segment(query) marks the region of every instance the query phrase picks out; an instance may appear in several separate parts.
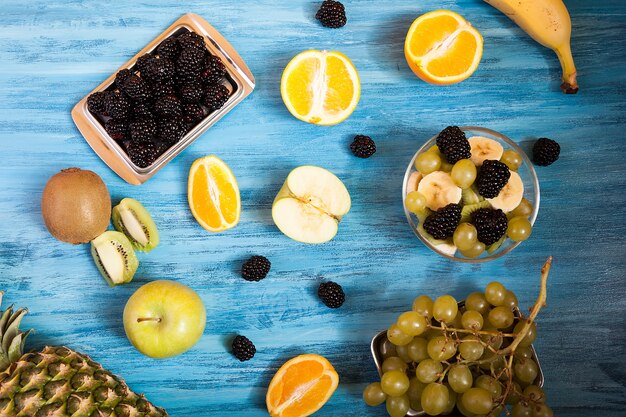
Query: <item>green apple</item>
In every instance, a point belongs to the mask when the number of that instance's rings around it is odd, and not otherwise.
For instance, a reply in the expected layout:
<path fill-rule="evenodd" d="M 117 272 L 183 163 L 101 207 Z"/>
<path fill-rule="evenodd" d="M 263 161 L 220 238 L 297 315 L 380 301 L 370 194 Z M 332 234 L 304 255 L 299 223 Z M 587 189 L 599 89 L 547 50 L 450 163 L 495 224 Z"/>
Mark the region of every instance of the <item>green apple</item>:
<path fill-rule="evenodd" d="M 206 324 L 206 313 L 204 305 L 197 293 L 187 286 L 173 281 L 159 280 L 143 285 L 129 299 L 124 310 L 123 319 L 126 335 L 135 348 L 145 355 L 155 358 L 165 358 L 178 355 L 188 350 L 196 344 L 202 335 Z"/>
<path fill-rule="evenodd" d="M 351 202 L 349 193 L 342 181 L 336 176 L 327 170 L 316 166 L 301 166 L 291 171 L 273 203 L 272 210 L 272 217 L 277 227 L 287 236 L 299 242 L 315 244 L 324 243 L 332 239 L 337 233 L 339 223 L 344 215 L 350 210 Z"/>

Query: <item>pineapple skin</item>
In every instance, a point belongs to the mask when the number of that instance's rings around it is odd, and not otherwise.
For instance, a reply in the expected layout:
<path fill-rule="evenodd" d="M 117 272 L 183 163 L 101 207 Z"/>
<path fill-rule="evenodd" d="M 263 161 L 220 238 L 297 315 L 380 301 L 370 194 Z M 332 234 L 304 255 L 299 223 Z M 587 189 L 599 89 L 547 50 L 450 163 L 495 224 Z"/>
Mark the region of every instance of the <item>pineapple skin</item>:
<path fill-rule="evenodd" d="M 45 347 L 42 351 L 25 354 L 0 374 L 0 417 L 168 417 L 166 410 L 154 406 L 142 395 L 136 394 L 130 390 L 124 381 L 105 369 L 87 356 L 65 347 Z"/>

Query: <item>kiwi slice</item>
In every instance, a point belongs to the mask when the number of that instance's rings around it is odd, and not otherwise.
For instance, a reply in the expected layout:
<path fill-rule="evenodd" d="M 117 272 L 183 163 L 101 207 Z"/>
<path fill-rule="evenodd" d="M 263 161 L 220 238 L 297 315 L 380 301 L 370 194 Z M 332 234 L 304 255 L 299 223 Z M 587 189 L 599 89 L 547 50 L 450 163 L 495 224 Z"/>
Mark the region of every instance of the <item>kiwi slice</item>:
<path fill-rule="evenodd" d="M 461 211 L 461 223 L 466 222 L 471 222 L 471 214 L 475 211 L 482 208 L 490 208 L 491 206 L 489 202 L 485 200 L 479 202 L 474 204 L 464 205 Z"/>
<path fill-rule="evenodd" d="M 489 245 L 486 249 L 488 253 L 488 254 L 492 254 L 499 249 L 506 239 L 507 237 L 507 235 L 505 234 L 496 242 L 491 245 Z"/>
<path fill-rule="evenodd" d="M 479 195 L 473 187 L 469 187 L 471 188 L 463 189 L 462 192 L 462 199 L 463 205 L 469 205 L 476 204 L 482 201 L 485 201 L 483 197 Z"/>
<path fill-rule="evenodd" d="M 157 228 L 150 214 L 141 203 L 134 199 L 130 198 L 124 198 L 118 205 L 113 208 L 112 214 L 113 224 L 116 230 L 125 234 L 129 239 L 133 247 L 138 250 L 144 252 L 149 252 L 158 245 L 160 240 Z"/>
<path fill-rule="evenodd" d="M 106 231 L 91 242 L 91 253 L 98 268 L 104 278 L 111 287 L 118 285 L 127 283 L 131 281 L 137 269 L 139 264 L 131 243 L 129 239 L 122 233 L 115 231 Z"/>

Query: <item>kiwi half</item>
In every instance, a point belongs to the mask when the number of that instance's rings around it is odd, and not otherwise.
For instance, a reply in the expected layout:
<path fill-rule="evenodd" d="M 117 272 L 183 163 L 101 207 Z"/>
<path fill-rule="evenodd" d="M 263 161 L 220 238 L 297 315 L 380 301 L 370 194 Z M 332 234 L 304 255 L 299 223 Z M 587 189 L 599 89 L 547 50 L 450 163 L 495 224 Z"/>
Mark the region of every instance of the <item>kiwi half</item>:
<path fill-rule="evenodd" d="M 127 283 L 131 281 L 138 267 L 139 263 L 129 239 L 122 233 L 115 231 L 106 231 L 91 242 L 91 254 L 100 272 L 107 282 L 112 287 L 118 285 Z"/>
<path fill-rule="evenodd" d="M 125 234 L 129 239 L 133 247 L 138 250 L 144 252 L 149 252 L 158 245 L 160 240 L 157 228 L 150 214 L 141 203 L 134 199 L 130 198 L 124 198 L 118 205 L 113 208 L 112 214 L 113 224 L 116 230 Z"/>

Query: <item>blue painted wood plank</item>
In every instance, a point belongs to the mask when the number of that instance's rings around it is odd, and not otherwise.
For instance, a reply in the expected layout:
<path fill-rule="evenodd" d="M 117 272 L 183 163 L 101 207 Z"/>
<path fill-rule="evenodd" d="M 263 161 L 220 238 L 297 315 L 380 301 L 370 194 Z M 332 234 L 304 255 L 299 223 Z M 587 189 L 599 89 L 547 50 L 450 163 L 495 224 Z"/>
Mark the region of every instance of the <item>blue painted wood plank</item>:
<path fill-rule="evenodd" d="M 556 258 L 549 287 L 549 304 L 540 317 L 540 338 L 536 344 L 544 370 L 549 401 L 559 416 L 621 416 L 626 405 L 624 251 L 626 208 L 626 116 L 626 5 L 618 0 L 599 2 L 567 1 L 573 20 L 573 48 L 582 90 L 576 97 L 559 94 L 560 70 L 554 54 L 538 45 L 498 11 L 478 0 L 346 1 L 349 23 L 343 30 L 321 28 L 313 17 L 319 1 L 202 1 L 118 2 L 51 0 L 45 2 L 4 0 L 0 20 L 0 285 L 7 302 L 30 307 L 24 325 L 36 328 L 30 347 L 64 343 L 95 358 L 175 416 L 264 416 L 264 392 L 274 371 L 289 357 L 306 352 L 323 354 L 336 366 L 342 380 L 338 390 L 319 416 L 386 415 L 383 408 L 367 408 L 360 399 L 362 388 L 377 376 L 369 355 L 369 339 L 410 305 L 414 295 L 451 293 L 459 298 L 497 278 L 518 293 L 522 305 L 530 305 L 536 295 L 539 267 L 549 254 Z M 248 63 L 258 82 L 256 91 L 145 185 L 136 188 L 123 182 L 96 157 L 72 123 L 69 112 L 73 104 L 186 11 L 198 13 L 221 31 Z M 477 124 L 503 132 L 528 150 L 534 138 L 548 136 L 561 142 L 563 156 L 554 166 L 539 169 L 543 202 L 532 238 L 503 259 L 479 266 L 453 263 L 433 254 L 413 236 L 404 218 L 399 189 L 406 166 L 421 143 L 448 124 Z M 139 199 L 151 211 L 161 231 L 162 243 L 153 253 L 140 255 L 141 266 L 135 280 L 128 286 L 109 289 L 97 273 L 86 248 L 61 244 L 47 234 L 40 215 L 39 197 L 48 176 L 69 165 L 93 170 L 103 177 L 115 201 L 127 196 Z M 120 316 L 127 299 L 141 284 L 159 278 L 175 279 L 196 289 L 207 305 L 208 321 L 204 337 L 193 350 L 177 358 L 158 362 L 139 355 L 125 338 Z M 341 50 L 353 60 L 362 78 L 362 97 L 356 112 L 345 123 L 329 128 L 307 125 L 292 118 L 280 100 L 279 85 L 282 70 L 293 55 L 309 48 Z M 316 164 L 328 168 L 344 180 L 353 198 L 353 207 L 332 243 L 309 247 L 286 239 L 272 224 L 270 204 L 288 172 L 300 164 Z M 486 48 L 479 70 L 464 83 L 447 87 L 430 86 L 417 79 L 406 66 L 402 48 L 408 25 L 420 14 L 440 7 L 458 11 L 483 33 Z M 234 230 L 214 236 L 202 230 L 190 215 L 186 201 L 186 177 L 192 161 L 213 152 L 229 163 L 240 183 L 243 206 L 241 222 Z M 243 259 L 256 252 L 270 257 L 273 267 L 269 278 L 259 283 L 244 282 L 237 272 Z M 314 292 L 321 280 L 338 280 L 347 292 L 346 304 L 336 312 L 323 307 Z M 259 351 L 252 361 L 241 364 L 229 354 L 225 340 L 239 331 L 253 340 Z M 377 141 L 378 153 L 370 160 L 356 160 L 346 146 L 355 134 L 369 134 Z"/>

